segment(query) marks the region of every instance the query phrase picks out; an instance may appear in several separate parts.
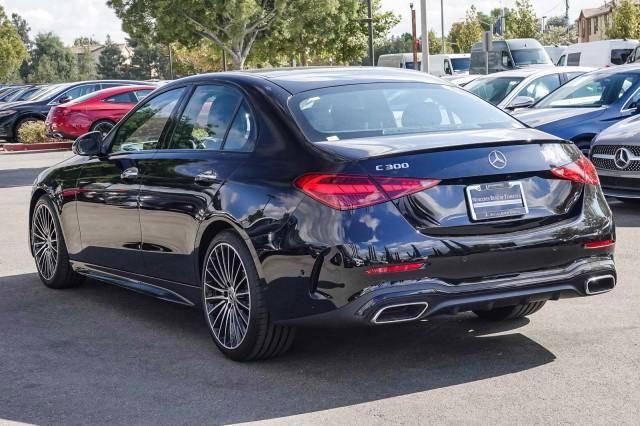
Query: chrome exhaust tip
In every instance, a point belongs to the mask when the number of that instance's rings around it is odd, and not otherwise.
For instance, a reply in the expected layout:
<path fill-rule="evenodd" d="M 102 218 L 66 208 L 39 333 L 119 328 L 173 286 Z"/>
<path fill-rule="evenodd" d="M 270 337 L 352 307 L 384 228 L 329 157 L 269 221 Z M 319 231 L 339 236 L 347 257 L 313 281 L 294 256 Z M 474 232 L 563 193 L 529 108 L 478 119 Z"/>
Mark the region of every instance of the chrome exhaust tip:
<path fill-rule="evenodd" d="M 598 294 L 610 291 L 614 288 L 616 284 L 616 280 L 614 276 L 610 274 L 589 278 L 585 283 L 585 294 L 590 295 Z"/>
<path fill-rule="evenodd" d="M 412 302 L 410 303 L 405 303 L 386 306 L 377 311 L 371 321 L 374 324 L 384 324 L 406 322 L 416 320 L 424 314 L 428 307 L 428 302 Z"/>

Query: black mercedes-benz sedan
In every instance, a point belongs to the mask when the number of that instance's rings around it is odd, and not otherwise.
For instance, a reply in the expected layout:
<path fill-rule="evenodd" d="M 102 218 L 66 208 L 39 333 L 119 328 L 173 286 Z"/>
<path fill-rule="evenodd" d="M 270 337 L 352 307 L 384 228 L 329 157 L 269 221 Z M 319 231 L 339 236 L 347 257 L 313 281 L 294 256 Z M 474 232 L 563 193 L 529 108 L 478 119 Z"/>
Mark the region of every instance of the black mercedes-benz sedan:
<path fill-rule="evenodd" d="M 104 139 L 95 131 L 76 140 L 73 157 L 41 173 L 34 184 L 29 211 L 30 244 L 43 284 L 55 289 L 76 286 L 86 276 L 178 303 L 201 307 L 214 342 L 225 355 L 237 360 L 252 360 L 280 355 L 290 347 L 297 326 L 377 325 L 421 320 L 436 314 L 472 311 L 482 318 L 505 321 L 537 312 L 547 301 L 606 292 L 615 286 L 614 223 L 591 162 L 571 143 L 526 127 L 499 109 L 457 87 L 419 72 L 388 69 L 334 68 L 225 73 L 188 77 L 160 87 L 132 110 Z"/>

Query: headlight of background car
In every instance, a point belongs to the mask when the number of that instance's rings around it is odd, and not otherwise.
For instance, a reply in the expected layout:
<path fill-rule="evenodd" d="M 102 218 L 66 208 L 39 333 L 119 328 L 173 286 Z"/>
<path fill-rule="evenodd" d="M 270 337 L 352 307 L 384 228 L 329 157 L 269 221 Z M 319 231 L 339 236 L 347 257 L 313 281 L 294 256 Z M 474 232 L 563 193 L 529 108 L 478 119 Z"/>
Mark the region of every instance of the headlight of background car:
<path fill-rule="evenodd" d="M 4 110 L 0 111 L 0 117 L 5 117 L 10 116 L 16 114 L 17 111 L 13 110 Z"/>

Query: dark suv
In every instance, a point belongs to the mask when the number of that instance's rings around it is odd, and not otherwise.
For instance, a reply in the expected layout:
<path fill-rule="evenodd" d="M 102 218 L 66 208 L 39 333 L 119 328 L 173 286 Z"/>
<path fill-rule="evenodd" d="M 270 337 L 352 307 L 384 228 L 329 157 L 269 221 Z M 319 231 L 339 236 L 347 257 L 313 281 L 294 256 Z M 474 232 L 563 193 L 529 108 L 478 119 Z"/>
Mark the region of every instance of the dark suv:
<path fill-rule="evenodd" d="M 65 103 L 71 100 L 95 91 L 107 88 L 125 85 L 137 85 L 141 82 L 121 80 L 104 80 L 102 81 L 87 81 L 72 83 L 66 83 L 53 85 L 39 95 L 28 101 L 5 103 L 0 106 L 0 139 L 4 139 L 10 142 L 19 142 L 17 135 L 21 126 L 29 122 L 38 121 L 44 121 L 51 107 L 60 104 Z"/>

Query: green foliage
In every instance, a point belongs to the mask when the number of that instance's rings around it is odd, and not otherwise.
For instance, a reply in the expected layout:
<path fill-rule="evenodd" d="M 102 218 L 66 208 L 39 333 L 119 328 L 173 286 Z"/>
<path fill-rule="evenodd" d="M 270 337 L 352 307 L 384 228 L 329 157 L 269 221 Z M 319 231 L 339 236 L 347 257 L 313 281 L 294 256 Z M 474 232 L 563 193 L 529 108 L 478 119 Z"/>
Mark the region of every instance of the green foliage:
<path fill-rule="evenodd" d="M 172 49 L 174 69 L 176 76 L 183 76 L 211 72 L 220 71 L 224 68 L 222 66 L 221 49 L 208 40 L 202 40 L 196 46 L 189 47 L 179 44 L 171 44 Z"/>
<path fill-rule="evenodd" d="M 133 79 L 144 80 L 157 78 L 164 79 L 170 79 L 169 60 L 169 54 L 168 47 L 151 41 L 147 38 L 139 39 L 131 37 L 127 40 L 127 44 L 133 49 L 133 55 L 131 59 L 131 63 L 126 72 L 127 78 Z"/>
<path fill-rule="evenodd" d="M 50 138 L 45 135 L 45 123 L 41 119 L 36 121 L 28 122 L 22 125 L 18 131 L 17 138 L 21 143 L 30 144 L 52 142 L 58 142 L 56 139 Z"/>
<path fill-rule="evenodd" d="M 442 41 L 440 37 L 436 35 L 436 33 L 432 30 L 431 29 L 428 33 L 429 49 L 429 54 L 438 54 L 442 53 Z"/>
<path fill-rule="evenodd" d="M 451 28 L 449 36 L 449 40 L 455 53 L 465 53 L 470 52 L 472 45 L 481 40 L 483 31 L 478 18 L 478 13 L 475 6 L 471 6 L 469 10 L 466 12 L 465 21 L 463 22 L 454 23 Z"/>
<path fill-rule="evenodd" d="M 535 38 L 539 32 L 538 18 L 536 16 L 535 11 L 530 1 L 531 0 L 516 0 L 516 6 L 513 12 L 511 19 L 507 21 L 507 38 Z"/>
<path fill-rule="evenodd" d="M 96 40 L 91 37 L 86 36 L 82 36 L 76 38 L 73 43 L 73 46 L 85 46 L 100 45 L 99 41 Z"/>
<path fill-rule="evenodd" d="M 622 0 L 613 5 L 611 24 L 606 30 L 607 37 L 611 39 L 619 39 L 623 38 L 636 39 L 640 36 L 640 8 L 631 0 Z"/>
<path fill-rule="evenodd" d="M 26 20 L 16 13 L 12 13 L 11 17 L 11 21 L 24 45 L 29 49 L 31 42 L 29 34 L 31 29 Z"/>
<path fill-rule="evenodd" d="M 537 38 L 540 43 L 545 46 L 549 45 L 566 46 L 577 42 L 577 32 L 575 26 L 570 28 L 568 33 L 565 26 L 547 26 L 544 33 L 539 35 Z"/>
<path fill-rule="evenodd" d="M 89 47 L 85 47 L 81 53 L 76 56 L 76 69 L 77 73 L 76 75 L 78 80 L 92 80 L 98 78 L 95 62 L 92 55 Z"/>
<path fill-rule="evenodd" d="M 60 38 L 52 32 L 38 34 L 34 42 L 34 47 L 31 53 L 31 60 L 27 77 L 27 81 L 32 82 L 44 82 L 48 83 L 57 82 L 73 81 L 77 79 L 76 57 L 69 49 L 65 48 Z"/>
<path fill-rule="evenodd" d="M 124 60 L 120 47 L 112 41 L 109 35 L 108 35 L 103 49 L 101 50 L 97 66 L 97 72 L 100 77 L 106 79 L 117 79 L 122 77 L 124 72 L 123 68 Z"/>
<path fill-rule="evenodd" d="M 7 17 L 3 8 L 0 5 L 0 81 L 7 81 L 14 77 L 23 61 L 27 56 L 27 50 L 18 33 L 17 29 Z"/>

